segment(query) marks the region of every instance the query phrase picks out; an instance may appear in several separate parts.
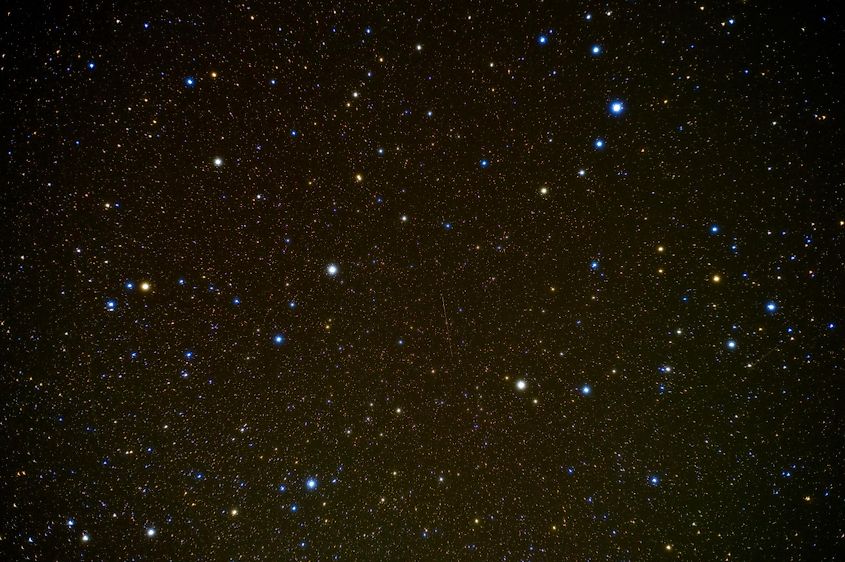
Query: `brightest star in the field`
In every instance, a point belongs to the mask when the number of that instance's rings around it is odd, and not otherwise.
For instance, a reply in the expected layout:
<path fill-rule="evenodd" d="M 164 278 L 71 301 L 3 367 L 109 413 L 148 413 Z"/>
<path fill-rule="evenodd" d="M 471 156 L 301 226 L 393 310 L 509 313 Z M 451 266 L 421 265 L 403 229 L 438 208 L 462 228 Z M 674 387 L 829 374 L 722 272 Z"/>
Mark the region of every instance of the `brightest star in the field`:
<path fill-rule="evenodd" d="M 222 158 L 220 157 L 216 157 L 213 159 L 213 163 L 215 167 L 222 167 L 223 163 L 224 163 Z"/>
<path fill-rule="evenodd" d="M 625 106 L 623 102 L 618 100 L 610 102 L 609 109 L 611 115 L 618 116 L 622 114 L 625 110 Z"/>
<path fill-rule="evenodd" d="M 526 389 L 527 388 L 527 384 L 525 380 L 521 379 L 520 379 L 516 381 L 515 386 L 518 391 L 522 391 Z"/>
<path fill-rule="evenodd" d="M 326 270 L 327 275 L 331 276 L 333 277 L 337 275 L 339 271 L 339 269 L 337 265 L 332 263 L 332 264 L 327 265 Z"/>

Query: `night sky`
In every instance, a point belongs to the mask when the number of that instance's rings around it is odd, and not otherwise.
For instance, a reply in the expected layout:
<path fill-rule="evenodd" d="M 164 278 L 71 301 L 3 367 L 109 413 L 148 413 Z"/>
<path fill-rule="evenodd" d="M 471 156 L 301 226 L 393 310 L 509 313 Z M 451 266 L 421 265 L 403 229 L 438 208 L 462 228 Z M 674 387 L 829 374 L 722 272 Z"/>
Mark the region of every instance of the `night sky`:
<path fill-rule="evenodd" d="M 96 2 L 28 0 L 4 4 L 0 26 L 2 93 L 2 268 L 0 272 L 0 430 L 0 542 L 4 560 L 379 560 L 838 560 L 845 548 L 843 381 L 845 195 L 841 125 L 843 12 L 835 3 L 725 2 L 340 2 Z"/>

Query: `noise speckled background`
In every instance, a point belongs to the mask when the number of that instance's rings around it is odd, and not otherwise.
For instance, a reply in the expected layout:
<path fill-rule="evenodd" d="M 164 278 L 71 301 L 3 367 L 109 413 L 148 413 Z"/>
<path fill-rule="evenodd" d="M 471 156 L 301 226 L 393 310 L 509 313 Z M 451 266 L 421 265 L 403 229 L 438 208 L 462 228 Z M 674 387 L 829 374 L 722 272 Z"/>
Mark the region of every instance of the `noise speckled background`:
<path fill-rule="evenodd" d="M 96 2 L 11 2 L 2 13 L 2 246 L 0 338 L 2 373 L 0 544 L 7 560 L 834 560 L 843 550 L 843 195 L 841 105 L 842 12 L 835 3 L 689 2 L 404 3 Z"/>

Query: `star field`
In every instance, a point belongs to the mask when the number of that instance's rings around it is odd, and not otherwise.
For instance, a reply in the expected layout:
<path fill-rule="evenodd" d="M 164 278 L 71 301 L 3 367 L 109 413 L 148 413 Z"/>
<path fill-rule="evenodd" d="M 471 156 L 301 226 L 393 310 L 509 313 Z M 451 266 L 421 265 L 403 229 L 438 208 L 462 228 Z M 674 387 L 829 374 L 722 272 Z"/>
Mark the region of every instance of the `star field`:
<path fill-rule="evenodd" d="M 835 3 L 615 3 L 259 2 L 105 3 L 12 2 L 2 14 L 3 144 L 2 364 L 2 452 L 0 548 L 8 560 L 830 560 L 843 553 L 843 294 L 843 137 L 839 126 L 842 11 Z"/>

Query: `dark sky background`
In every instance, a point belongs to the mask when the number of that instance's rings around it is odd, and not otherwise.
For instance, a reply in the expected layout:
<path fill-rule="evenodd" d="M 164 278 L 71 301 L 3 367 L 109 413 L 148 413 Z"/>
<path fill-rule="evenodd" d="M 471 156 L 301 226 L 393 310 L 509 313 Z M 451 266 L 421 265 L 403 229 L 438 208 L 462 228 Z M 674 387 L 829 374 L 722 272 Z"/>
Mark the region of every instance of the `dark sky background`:
<path fill-rule="evenodd" d="M 836 560 L 843 550 L 843 240 L 845 233 L 841 116 L 843 15 L 835 2 L 382 2 L 67 2 L 4 3 L 0 27 L 2 92 L 2 242 L 0 544 L 7 560 Z"/>

